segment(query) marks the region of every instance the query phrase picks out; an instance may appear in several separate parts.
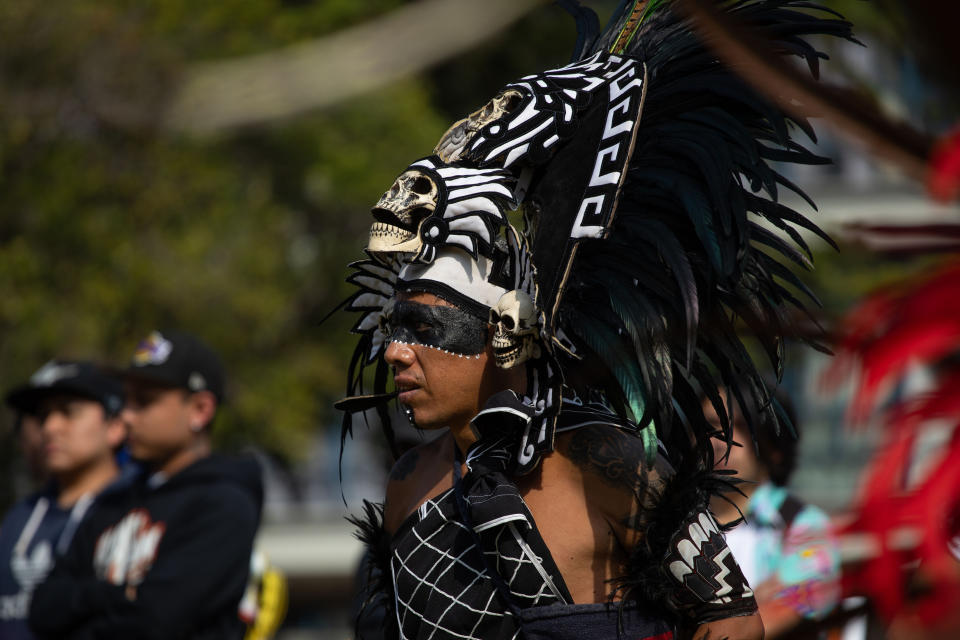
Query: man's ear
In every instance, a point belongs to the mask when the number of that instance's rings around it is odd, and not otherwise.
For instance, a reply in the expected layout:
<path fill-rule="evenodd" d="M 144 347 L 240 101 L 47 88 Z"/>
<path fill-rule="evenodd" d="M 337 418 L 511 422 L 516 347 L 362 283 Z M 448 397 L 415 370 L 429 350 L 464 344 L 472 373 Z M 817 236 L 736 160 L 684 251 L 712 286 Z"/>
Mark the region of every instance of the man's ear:
<path fill-rule="evenodd" d="M 128 434 L 126 425 L 119 415 L 106 419 L 107 442 L 110 448 L 114 450 L 118 449 L 126 439 Z"/>
<path fill-rule="evenodd" d="M 214 395 L 209 391 L 200 391 L 191 393 L 189 400 L 190 406 L 190 429 L 195 432 L 200 432 L 213 420 L 217 407 L 217 401 Z"/>

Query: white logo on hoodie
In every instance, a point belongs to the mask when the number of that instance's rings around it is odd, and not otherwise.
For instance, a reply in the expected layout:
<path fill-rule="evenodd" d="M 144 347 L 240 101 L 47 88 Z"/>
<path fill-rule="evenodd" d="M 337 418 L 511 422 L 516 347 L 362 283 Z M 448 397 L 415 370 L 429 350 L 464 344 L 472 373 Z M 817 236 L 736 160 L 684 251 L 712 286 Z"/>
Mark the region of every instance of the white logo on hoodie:
<path fill-rule="evenodd" d="M 8 596 L 0 596 L 0 620 L 21 620 L 27 617 L 31 595 L 36 585 L 43 581 L 53 566 L 53 556 L 50 543 L 43 539 L 35 546 L 30 554 L 13 554 L 10 564 L 11 572 L 22 590 L 18 593 Z"/>
<path fill-rule="evenodd" d="M 140 584 L 153 563 L 159 543 L 165 532 L 165 524 L 161 522 L 154 523 L 145 509 L 133 509 L 120 522 L 104 531 L 97 540 L 94 555 L 94 567 L 97 577 L 117 585 L 136 585 Z"/>

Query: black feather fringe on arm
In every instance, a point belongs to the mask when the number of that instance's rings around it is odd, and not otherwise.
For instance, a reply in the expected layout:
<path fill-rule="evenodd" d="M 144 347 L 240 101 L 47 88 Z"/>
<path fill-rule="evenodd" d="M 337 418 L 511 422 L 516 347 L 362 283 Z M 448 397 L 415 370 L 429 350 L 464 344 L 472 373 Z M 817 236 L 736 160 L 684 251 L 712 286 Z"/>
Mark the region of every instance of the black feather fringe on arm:
<path fill-rule="evenodd" d="M 625 574 L 612 580 L 611 600 L 620 600 L 622 607 L 631 601 L 654 606 L 665 615 L 675 615 L 669 596 L 675 588 L 664 561 L 668 553 L 671 540 L 683 522 L 690 520 L 693 515 L 709 509 L 710 497 L 740 490 L 735 487 L 738 482 L 729 472 L 701 470 L 695 471 L 677 472 L 656 488 L 647 488 L 648 495 L 644 497 L 642 522 L 644 529 L 644 536 L 629 553 Z M 739 519 L 720 528 L 725 532 L 740 523 Z"/>
<path fill-rule="evenodd" d="M 400 638 L 395 607 L 395 596 L 391 571 L 391 555 L 390 536 L 384 528 L 383 517 L 383 505 L 363 500 L 363 512 L 361 516 L 348 516 L 347 520 L 357 528 L 354 534 L 366 547 L 358 577 L 357 597 L 358 601 L 355 623 L 355 636 L 357 640 L 364 640 L 365 632 L 370 632 L 376 640 L 391 640 Z"/>

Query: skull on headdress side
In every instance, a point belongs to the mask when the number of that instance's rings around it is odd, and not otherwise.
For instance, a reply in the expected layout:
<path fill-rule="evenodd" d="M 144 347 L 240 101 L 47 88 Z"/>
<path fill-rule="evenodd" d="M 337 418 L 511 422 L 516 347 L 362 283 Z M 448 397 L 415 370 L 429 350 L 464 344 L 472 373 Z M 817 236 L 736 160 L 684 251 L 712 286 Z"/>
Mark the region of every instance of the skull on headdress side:
<path fill-rule="evenodd" d="M 416 169 L 410 169 L 399 176 L 388 191 L 383 194 L 372 211 L 375 221 L 370 230 L 367 249 L 372 253 L 418 252 L 422 244 L 418 231 L 420 224 L 434 212 L 438 203 L 439 189 L 433 178 L 424 172 Z"/>
<path fill-rule="evenodd" d="M 520 102 L 522 95 L 518 90 L 508 89 L 500 93 L 488 102 L 481 108 L 473 112 L 469 116 L 454 123 L 442 137 L 434 149 L 434 153 L 444 161 L 449 163 L 461 160 L 468 144 L 480 130 L 488 124 L 499 119 L 505 114 L 510 113 Z"/>
<path fill-rule="evenodd" d="M 496 365 L 507 370 L 528 360 L 539 358 L 541 354 L 536 308 L 529 295 L 522 291 L 516 289 L 503 294 L 495 307 L 491 308 L 488 322 L 496 327 L 492 342 Z"/>

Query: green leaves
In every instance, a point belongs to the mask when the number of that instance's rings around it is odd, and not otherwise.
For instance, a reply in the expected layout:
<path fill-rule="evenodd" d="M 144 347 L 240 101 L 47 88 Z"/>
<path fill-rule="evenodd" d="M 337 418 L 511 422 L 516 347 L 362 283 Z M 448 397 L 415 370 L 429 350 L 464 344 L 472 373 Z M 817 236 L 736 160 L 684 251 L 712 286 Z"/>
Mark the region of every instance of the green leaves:
<path fill-rule="evenodd" d="M 163 101 L 167 85 L 104 78 L 103 73 L 130 69 L 148 79 L 173 78 L 186 63 L 271 49 L 367 19 L 399 2 L 251 3 L 241 0 L 207 4 L 168 0 L 141 10 L 122 0 L 65 0 L 54 13 L 41 0 L 12 0 L 0 9 L 0 173 L 0 389 L 16 385 L 52 356 L 95 358 L 125 364 L 137 342 L 153 328 L 174 327 L 199 334 L 221 353 L 228 368 L 228 401 L 213 432 L 222 446 L 255 443 L 288 459 L 303 455 L 311 432 L 336 419 L 331 404 L 340 396 L 350 349 L 347 318 L 335 318 L 318 331 L 316 321 L 345 295 L 346 264 L 362 254 L 371 205 L 410 159 L 428 153 L 448 123 L 434 112 L 426 86 L 419 79 L 401 82 L 374 96 L 321 113 L 201 142 L 166 135 L 149 122 Z M 134 114 L 117 122 L 117 108 Z"/>

